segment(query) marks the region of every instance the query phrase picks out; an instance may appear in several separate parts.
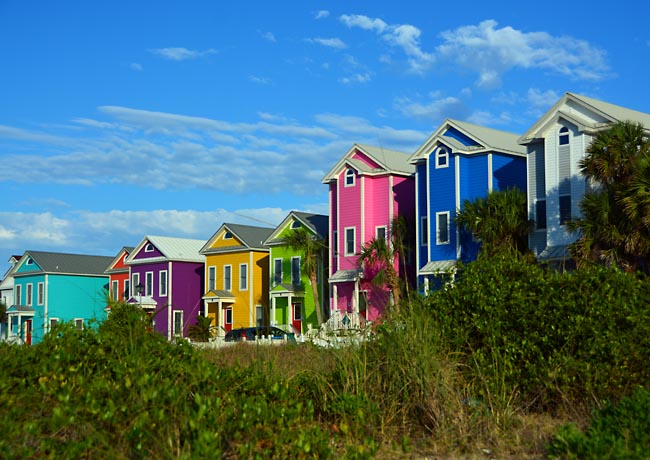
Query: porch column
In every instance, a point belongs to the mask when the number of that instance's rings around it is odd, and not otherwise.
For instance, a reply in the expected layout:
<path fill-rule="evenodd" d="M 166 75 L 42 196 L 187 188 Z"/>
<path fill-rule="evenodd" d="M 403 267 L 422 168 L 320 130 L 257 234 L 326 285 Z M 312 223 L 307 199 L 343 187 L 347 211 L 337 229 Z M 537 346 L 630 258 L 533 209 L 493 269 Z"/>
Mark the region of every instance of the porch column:
<path fill-rule="evenodd" d="M 359 281 L 355 280 L 354 288 L 353 303 L 354 318 L 353 323 L 355 325 L 359 325 L 359 313 L 360 315 L 359 308 Z"/>
<path fill-rule="evenodd" d="M 223 327 L 225 330 L 225 323 L 223 319 L 222 301 L 220 298 L 218 301 L 217 323 L 218 328 L 217 330 L 217 334 L 220 338 L 222 335 L 222 324 L 223 322 Z"/>
<path fill-rule="evenodd" d="M 277 325 L 276 310 L 276 296 L 274 295 L 272 296 L 271 297 L 271 314 L 270 325 L 273 326 Z"/>

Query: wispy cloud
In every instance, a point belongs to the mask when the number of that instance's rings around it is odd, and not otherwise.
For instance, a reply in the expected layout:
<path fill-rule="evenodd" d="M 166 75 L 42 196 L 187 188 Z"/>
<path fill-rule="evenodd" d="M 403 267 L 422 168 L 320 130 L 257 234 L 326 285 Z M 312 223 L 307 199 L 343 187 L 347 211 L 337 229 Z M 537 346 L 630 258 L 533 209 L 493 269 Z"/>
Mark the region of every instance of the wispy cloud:
<path fill-rule="evenodd" d="M 311 38 L 305 40 L 311 43 L 316 43 L 328 47 L 338 49 L 344 49 L 348 47 L 341 39 L 337 38 Z"/>
<path fill-rule="evenodd" d="M 137 71 L 141 71 L 143 70 L 143 66 L 141 64 L 137 63 L 131 63 L 130 66 L 131 69 Z"/>
<path fill-rule="evenodd" d="M 315 13 L 314 18 L 317 19 L 323 19 L 329 17 L 330 13 L 329 11 L 325 10 L 319 10 L 319 11 Z"/>
<path fill-rule="evenodd" d="M 275 43 L 277 42 L 277 40 L 275 36 L 272 32 L 264 32 L 262 33 L 261 34 L 262 38 L 270 42 Z"/>
<path fill-rule="evenodd" d="M 180 61 L 198 58 L 217 53 L 216 49 L 209 49 L 200 51 L 198 50 L 192 50 L 182 47 L 170 47 L 168 48 L 164 48 L 150 49 L 149 51 L 166 59 L 176 61 Z"/>
<path fill-rule="evenodd" d="M 266 85 L 271 84 L 271 80 L 265 77 L 262 77 L 252 75 L 248 77 L 248 80 L 252 82 L 257 84 Z"/>
<path fill-rule="evenodd" d="M 360 73 L 340 78 L 340 82 L 347 85 L 356 83 L 363 84 L 370 82 L 372 78 L 371 74 L 368 72 L 364 73 Z"/>
<path fill-rule="evenodd" d="M 434 125 L 441 122 L 446 118 L 465 119 L 470 115 L 470 110 L 460 98 L 449 96 L 445 96 L 439 93 L 433 93 L 425 97 L 421 98 L 415 101 L 409 98 L 396 98 L 394 101 L 394 107 L 406 117 L 430 121 Z"/>
<path fill-rule="evenodd" d="M 486 20 L 477 25 L 464 26 L 441 33 L 444 42 L 436 50 L 437 56 L 453 62 L 458 65 L 478 73 L 477 86 L 487 88 L 500 87 L 502 74 L 516 68 L 527 69 L 539 69 L 578 80 L 596 81 L 608 77 L 609 68 L 606 62 L 606 53 L 585 41 L 567 36 L 553 36 L 545 32 L 523 32 L 508 26 L 499 29 L 495 20 Z"/>
<path fill-rule="evenodd" d="M 420 44 L 420 38 L 421 32 L 417 27 L 408 24 L 398 25 L 391 25 L 378 18 L 372 18 L 362 15 L 341 15 L 339 20 L 348 27 L 357 27 L 365 30 L 372 31 L 379 35 L 382 39 L 391 45 L 400 49 L 406 54 L 410 69 L 415 72 L 421 73 L 428 69 L 435 60 L 434 55 L 423 51 Z"/>

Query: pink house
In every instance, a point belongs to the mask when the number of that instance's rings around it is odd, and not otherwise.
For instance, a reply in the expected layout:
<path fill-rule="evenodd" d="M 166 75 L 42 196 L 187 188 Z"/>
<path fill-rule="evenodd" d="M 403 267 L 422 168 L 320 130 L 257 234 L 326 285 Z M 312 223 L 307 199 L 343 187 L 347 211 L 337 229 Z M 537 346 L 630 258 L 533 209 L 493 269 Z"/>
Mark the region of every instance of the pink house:
<path fill-rule="evenodd" d="M 355 144 L 322 179 L 329 186 L 330 244 L 330 321 L 334 327 L 354 327 L 367 321 L 373 321 L 381 315 L 391 300 L 388 289 L 370 282 L 371 274 L 363 272 L 358 263 L 358 256 L 365 243 L 375 238 L 390 238 L 390 225 L 394 217 L 404 216 L 407 222 L 413 222 L 415 212 L 414 167 L 408 161 L 410 154 L 381 148 Z M 403 278 L 411 278 L 411 274 L 406 274 L 396 259 L 395 267 Z"/>

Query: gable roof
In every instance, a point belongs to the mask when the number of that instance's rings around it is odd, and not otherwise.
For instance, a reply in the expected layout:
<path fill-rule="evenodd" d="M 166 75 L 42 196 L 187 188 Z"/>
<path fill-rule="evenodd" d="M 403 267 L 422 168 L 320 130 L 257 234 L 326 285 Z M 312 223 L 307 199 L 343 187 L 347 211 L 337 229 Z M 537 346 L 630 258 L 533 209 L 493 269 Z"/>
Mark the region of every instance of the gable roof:
<path fill-rule="evenodd" d="M 523 145 L 530 143 L 542 137 L 543 132 L 549 124 L 554 122 L 561 118 L 565 118 L 577 126 L 579 130 L 591 133 L 608 128 L 612 123 L 629 120 L 643 124 L 646 130 L 650 130 L 650 114 L 630 109 L 570 92 L 566 92 L 536 123 L 519 138 L 518 142 Z M 574 103 L 603 119 L 603 122 L 594 122 L 574 112 L 570 112 L 561 109 L 570 103 Z"/>
<path fill-rule="evenodd" d="M 15 273 L 14 276 L 31 275 L 40 273 L 55 274 L 88 275 L 100 275 L 104 276 L 104 271 L 113 258 L 109 256 L 103 256 L 76 254 L 48 252 L 42 251 L 26 251 L 19 264 L 21 265 L 27 262 L 31 258 L 41 270 L 31 271 L 23 273 Z"/>
<path fill-rule="evenodd" d="M 347 152 L 322 179 L 322 183 L 328 183 L 337 179 L 338 174 L 347 165 L 351 166 L 361 174 L 369 175 L 392 174 L 411 176 L 414 172 L 414 167 L 408 163 L 409 155 L 403 152 L 360 144 L 355 143 Z M 379 168 L 372 168 L 359 161 L 352 158 L 357 151 L 367 156 L 380 166 Z"/>
<path fill-rule="evenodd" d="M 125 252 L 127 256 L 136 248 L 132 247 L 124 246 L 117 254 L 113 259 L 105 271 L 106 274 L 117 273 L 122 273 L 128 271 L 128 268 L 121 267 L 117 268 L 115 267 L 122 257 Z"/>
<path fill-rule="evenodd" d="M 139 244 L 129 255 L 124 262 L 127 264 L 148 263 L 164 261 L 204 262 L 204 257 L 198 252 L 205 242 L 204 240 L 191 239 L 161 236 L 145 236 Z M 135 257 L 144 247 L 149 241 L 162 255 L 162 257 L 155 257 L 140 259 L 135 259 Z"/>
<path fill-rule="evenodd" d="M 264 244 L 265 241 L 273 231 L 273 228 L 227 223 L 223 223 L 219 228 L 207 242 L 202 246 L 199 252 L 202 254 L 225 252 L 242 249 L 241 245 L 235 245 L 227 247 L 215 248 L 210 247 L 223 230 L 231 232 L 237 240 L 242 242 L 245 247 L 252 250 L 268 250 Z"/>
<path fill-rule="evenodd" d="M 281 242 L 279 236 L 289 223 L 292 220 L 296 220 L 311 231 L 317 238 L 322 239 L 327 237 L 329 229 L 329 217 L 326 215 L 317 214 L 295 211 L 291 211 L 285 218 L 273 231 L 264 242 L 265 245 L 273 244 L 277 244 Z"/>
<path fill-rule="evenodd" d="M 474 124 L 451 119 L 446 119 L 410 157 L 409 162 L 414 164 L 428 156 L 436 146 L 440 143 L 452 148 L 454 153 L 474 154 L 479 153 L 498 152 L 521 156 L 526 156 L 526 149 L 518 143 L 519 135 Z M 451 128 L 455 129 L 475 141 L 477 145 L 468 146 L 445 134 Z"/>

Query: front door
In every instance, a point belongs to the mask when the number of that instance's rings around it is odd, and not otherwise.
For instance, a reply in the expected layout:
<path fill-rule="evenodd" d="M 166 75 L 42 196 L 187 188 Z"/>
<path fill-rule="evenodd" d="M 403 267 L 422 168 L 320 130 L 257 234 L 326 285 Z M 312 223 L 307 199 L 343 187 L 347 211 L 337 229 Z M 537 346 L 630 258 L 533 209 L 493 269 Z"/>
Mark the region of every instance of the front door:
<path fill-rule="evenodd" d="M 302 334 L 301 324 L 302 326 L 302 305 L 300 302 L 292 303 L 292 325 L 294 329 L 297 334 Z"/>
<path fill-rule="evenodd" d="M 25 342 L 28 346 L 32 344 L 32 320 L 30 319 L 25 322 Z"/>
<path fill-rule="evenodd" d="M 223 310 L 224 320 L 224 328 L 228 333 L 232 328 L 232 308 L 226 308 Z"/>

